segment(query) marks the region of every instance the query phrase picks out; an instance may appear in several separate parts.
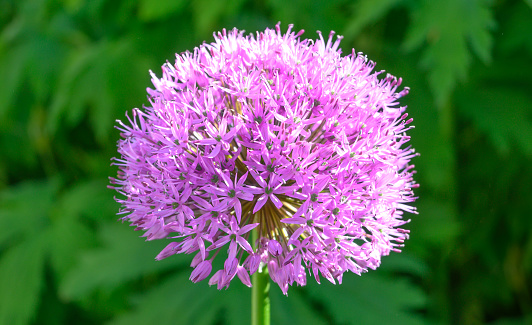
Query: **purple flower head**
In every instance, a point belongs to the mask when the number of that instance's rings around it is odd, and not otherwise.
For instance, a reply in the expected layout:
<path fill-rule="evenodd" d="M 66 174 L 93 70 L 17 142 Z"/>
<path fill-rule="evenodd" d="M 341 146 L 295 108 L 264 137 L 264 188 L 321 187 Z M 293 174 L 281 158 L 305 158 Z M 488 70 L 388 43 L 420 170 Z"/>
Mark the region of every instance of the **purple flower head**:
<path fill-rule="evenodd" d="M 403 219 L 403 211 L 415 213 L 415 208 L 407 205 L 415 200 L 412 189 L 418 186 L 413 180 L 413 167 L 408 161 L 417 154 L 405 144 L 410 140 L 405 131 L 413 127 L 397 100 L 408 93 L 408 88 L 398 91 L 402 79 L 372 71 L 376 64 L 357 52 L 343 57 L 339 48 L 341 37 L 324 39 L 320 32 L 317 40 L 300 39 L 301 32 L 293 33 L 290 26 L 284 35 L 277 24 L 276 29 L 247 36 L 236 29 L 215 34 L 213 42 L 177 56 L 176 62 L 163 64 L 161 79 L 152 74 L 154 89 L 149 89 L 149 106 L 133 111 L 128 123 L 118 122 L 122 138 L 117 145 L 120 158 L 113 160 L 119 167 L 118 177 L 111 180 L 116 190 L 126 198 L 116 199 L 123 207 L 120 213 L 149 239 L 175 238 L 156 258 L 161 259 L 180 253 L 195 253 L 190 280 L 197 282 L 210 276 L 209 283 L 226 288 L 235 276 L 250 287 L 250 275 L 267 267 L 271 277 L 285 293 L 292 284 L 305 285 L 307 275 L 340 283 L 346 270 L 358 274 L 379 267 L 382 256 L 401 249 L 409 231 L 401 228 L 408 220 Z M 222 268 L 211 274 L 214 258 L 225 258 Z"/>

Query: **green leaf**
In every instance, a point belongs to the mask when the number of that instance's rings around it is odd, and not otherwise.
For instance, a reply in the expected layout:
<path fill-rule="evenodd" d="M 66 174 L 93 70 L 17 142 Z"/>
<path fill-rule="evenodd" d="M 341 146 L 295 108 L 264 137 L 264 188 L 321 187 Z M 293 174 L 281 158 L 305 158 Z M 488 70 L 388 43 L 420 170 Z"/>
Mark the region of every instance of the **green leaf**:
<path fill-rule="evenodd" d="M 492 39 L 489 33 L 494 24 L 488 2 L 480 0 L 471 1 L 453 0 L 424 0 L 420 7 L 415 9 L 413 16 L 413 22 L 409 27 L 404 43 L 404 48 L 409 51 L 421 47 L 425 41 L 428 45 L 422 55 L 421 65 L 429 71 L 429 84 L 438 105 L 443 105 L 448 99 L 456 84 L 457 80 L 465 78 L 472 57 L 468 48 L 468 43 L 480 58 L 487 62 L 490 58 Z"/>
<path fill-rule="evenodd" d="M 0 90 L 0 118 L 11 108 L 18 96 L 27 96 L 29 92 L 40 105 L 44 104 L 55 85 L 56 73 L 64 56 L 65 49 L 54 35 L 50 35 L 32 26 L 29 21 L 42 14 L 43 4 L 28 6 L 31 11 L 36 10 L 40 13 L 32 12 L 27 13 L 29 17 L 25 20 L 20 18 L 11 22 L 0 36 L 0 79 L 2 83 Z M 21 89 L 25 80 L 29 82 L 29 89 Z"/>
<path fill-rule="evenodd" d="M 521 317 L 513 317 L 511 318 L 507 317 L 501 318 L 489 323 L 486 324 L 491 325 L 517 325 L 530 324 L 532 321 L 532 315 L 528 314 Z"/>
<path fill-rule="evenodd" d="M 40 294 L 44 280 L 43 278 L 44 274 L 43 270 L 44 264 L 45 250 L 47 246 L 47 242 L 43 236 L 37 236 L 29 240 L 21 243 L 7 251 L 2 257 L 0 261 L 0 324 L 20 325 L 29 324 L 34 317 L 38 307 Z"/>
<path fill-rule="evenodd" d="M 164 0 L 158 1 L 144 0 L 140 0 L 139 7 L 139 17 L 143 20 L 147 21 L 158 20 L 169 16 L 178 11 L 182 8 L 186 1 L 180 0 Z"/>
<path fill-rule="evenodd" d="M 61 1 L 66 8 L 68 10 L 73 13 L 77 12 L 80 8 L 82 6 L 83 2 L 82 0 L 61 0 Z"/>
<path fill-rule="evenodd" d="M 37 101 L 41 104 L 45 104 L 56 87 L 57 71 L 60 68 L 65 56 L 65 47 L 55 39 L 45 35 L 36 35 L 35 39 L 28 42 L 27 46 L 26 53 L 31 53 L 25 71 Z"/>
<path fill-rule="evenodd" d="M 218 1 L 202 0 L 197 0 L 192 3 L 193 8 L 195 28 L 200 36 L 205 36 L 211 34 L 218 29 L 220 19 L 225 16 L 232 15 L 238 12 L 238 8 L 242 6 L 245 0 L 222 0 Z"/>
<path fill-rule="evenodd" d="M 501 154 L 508 154 L 513 144 L 517 145 L 527 156 L 532 157 L 532 118 L 530 114 L 532 105 L 532 98 L 520 91 L 507 88 L 481 87 L 477 87 L 466 92 L 461 92 L 457 98 L 460 112 L 473 120 L 474 124 L 488 136 Z"/>
<path fill-rule="evenodd" d="M 490 7 L 490 1 L 479 0 L 478 2 L 473 2 L 469 5 L 465 4 L 465 13 L 470 20 L 468 24 L 468 29 L 467 38 L 475 54 L 486 64 L 491 62 L 491 52 L 493 45 L 493 38 L 490 32 L 496 28 L 496 23 L 492 16 L 492 10 Z"/>
<path fill-rule="evenodd" d="M 523 259 L 523 267 L 525 271 L 529 274 L 531 274 L 532 272 L 532 236 L 529 236 L 527 241 L 524 246 Z"/>
<path fill-rule="evenodd" d="M 501 33 L 502 39 L 499 48 L 507 52 L 517 52 L 521 53 L 524 47 L 528 52 L 527 60 L 530 60 L 530 54 L 532 54 L 532 32 L 522 32 L 532 30 L 532 9 L 527 7 L 524 3 L 516 3 L 512 9 L 511 13 L 504 23 L 503 27 L 505 27 Z M 532 2 L 532 0 L 528 2 Z"/>
<path fill-rule="evenodd" d="M 347 25 L 343 34 L 347 42 L 349 42 L 358 35 L 361 30 L 368 25 L 377 21 L 387 14 L 392 9 L 402 0 L 359 0 L 354 5 L 354 14 Z"/>
<path fill-rule="evenodd" d="M 132 311 L 113 320 L 110 325 L 128 325 L 152 323 L 156 323 L 160 325 L 187 324 L 207 325 L 217 323 L 216 319 L 224 318 L 225 324 L 238 325 L 250 324 L 250 289 L 242 285 L 236 277 L 228 290 L 218 291 L 215 286 L 211 287 L 207 286 L 206 281 L 195 284 L 188 279 L 191 269 L 187 269 L 178 273 L 137 299 L 135 307 Z"/>
<path fill-rule="evenodd" d="M 116 118 L 122 116 L 126 109 L 140 106 L 145 95 L 145 86 L 148 81 L 148 60 L 138 55 L 134 46 L 134 41 L 132 36 L 131 38 L 123 38 L 118 41 L 102 41 L 73 53 L 59 79 L 57 95 L 53 100 L 48 125 L 51 133 L 56 133 L 60 125 L 61 120 L 65 118 L 69 127 L 76 127 L 88 112 L 90 124 L 97 140 L 102 144 L 106 144 Z"/>
<path fill-rule="evenodd" d="M 271 308 L 271 323 L 274 324 L 284 325 L 299 324 L 311 324 L 315 325 L 324 324 L 329 324 L 326 319 L 324 319 L 323 314 L 313 306 L 307 297 L 306 290 L 298 287 L 289 288 L 288 296 L 284 296 L 278 286 L 270 280 L 271 290 L 270 288 Z"/>
<path fill-rule="evenodd" d="M 86 108 L 85 103 L 90 99 L 95 86 L 98 86 L 97 80 L 90 80 L 102 72 L 94 72 L 96 69 L 90 65 L 100 57 L 107 60 L 103 55 L 101 47 L 96 45 L 72 53 L 71 57 L 67 59 L 66 66 L 64 70 L 60 74 L 58 87 L 56 95 L 53 99 L 48 121 L 48 127 L 51 133 L 56 133 L 60 125 L 61 118 L 66 115 L 69 126 L 74 126 L 79 123 L 85 112 Z M 89 74 L 92 69 L 93 75 Z"/>
<path fill-rule="evenodd" d="M 173 256 L 161 261 L 155 261 L 155 256 L 170 242 L 161 240 L 145 242 L 143 238 L 138 238 L 141 233 L 136 232 L 125 224 L 114 224 L 104 225 L 100 232 L 104 242 L 104 247 L 86 252 L 81 252 L 79 262 L 65 277 L 59 288 L 60 295 L 66 299 L 78 299 L 98 289 L 111 289 L 128 282 L 154 273 L 178 267 L 190 263 L 191 257 L 181 258 Z"/>
<path fill-rule="evenodd" d="M 4 118 L 7 111 L 11 109 L 15 98 L 23 81 L 24 73 L 23 73 L 26 63 L 29 59 L 29 54 L 24 47 L 20 46 L 8 49 L 8 46 L 0 43 L 0 80 L 2 80 L 2 87 L 0 87 L 0 118 Z"/>
<path fill-rule="evenodd" d="M 0 193 L 0 230 L 0 248 L 12 241 L 16 242 L 38 234 L 49 222 L 48 216 L 60 184 L 58 178 L 46 181 L 34 181 L 22 183 L 7 189 Z"/>
<path fill-rule="evenodd" d="M 238 324 L 245 325 L 250 323 L 251 315 L 251 289 L 241 284 L 239 278 L 235 277 L 229 289 L 222 291 L 218 291 L 214 286 L 206 289 L 209 290 L 215 290 L 215 296 L 221 307 L 226 320 L 225 324 Z M 205 323 L 206 325 L 211 323 Z"/>
<path fill-rule="evenodd" d="M 71 187 L 66 189 L 54 208 L 52 214 L 53 219 L 59 219 L 65 216 L 72 219 L 88 217 L 93 220 L 99 222 L 108 222 L 115 219 L 109 218 L 118 212 L 119 205 L 113 200 L 112 196 L 115 192 L 107 188 L 108 182 L 106 179 L 95 179 L 78 183 Z"/>
<path fill-rule="evenodd" d="M 460 232 L 460 223 L 456 220 L 453 206 L 448 201 L 434 199 L 430 197 L 418 199 L 417 206 L 419 214 L 415 216 L 411 222 L 412 232 L 416 234 L 412 240 L 413 242 L 418 243 L 419 248 L 430 250 L 431 247 L 441 247 L 446 243 L 452 242 Z M 433 230 L 438 228 L 438 232 Z"/>
<path fill-rule="evenodd" d="M 424 324 L 423 318 L 412 310 L 425 307 L 427 300 L 425 294 L 417 287 L 410 283 L 405 279 L 379 276 L 374 270 L 368 273 L 361 276 L 346 274 L 343 278 L 343 284 L 333 285 L 325 280 L 319 285 L 312 284 L 307 286 L 310 297 L 324 305 L 337 324 Z"/>
<path fill-rule="evenodd" d="M 55 221 L 49 230 L 50 238 L 50 254 L 51 264 L 57 278 L 62 279 L 65 275 L 76 263 L 79 257 L 80 252 L 89 248 L 95 245 L 95 240 L 93 231 L 76 219 L 66 215 Z"/>
<path fill-rule="evenodd" d="M 420 155 L 411 161 L 416 165 L 417 174 L 413 177 L 421 186 L 421 190 L 428 190 L 438 193 L 448 193 L 453 187 L 455 177 L 456 153 L 453 142 L 448 139 L 454 137 L 453 122 L 443 111 L 435 106 L 425 78 L 416 67 L 417 62 L 413 56 L 394 56 L 392 63 L 396 74 L 403 77 L 403 85 L 411 88 L 410 93 L 405 97 L 401 99 L 401 104 L 409 106 L 406 111 L 414 120 L 415 128 L 407 132 L 411 138 L 411 144 Z M 439 200 L 443 200 L 454 207 L 453 195 L 438 196 Z M 420 201 L 430 195 L 420 196 Z M 414 223 L 419 216 L 413 216 Z M 393 52 L 388 52 L 388 55 L 393 56 Z"/>
<path fill-rule="evenodd" d="M 406 243 L 407 247 L 399 254 L 393 253 L 390 255 L 383 258 L 383 261 L 379 269 L 382 272 L 409 274 L 414 275 L 418 277 L 424 277 L 429 274 L 430 270 L 427 264 L 416 254 L 412 254 L 409 249 L 410 245 L 408 240 Z"/>
<path fill-rule="evenodd" d="M 196 322 L 196 316 L 205 317 L 202 321 L 207 321 L 212 320 L 213 312 L 217 310 L 218 304 L 213 299 L 216 292 L 216 288 L 209 288 L 204 285 L 194 284 L 188 280 L 188 276 L 187 272 L 180 272 L 179 274 L 162 283 L 142 296 L 137 299 L 137 307 L 131 313 L 124 314 L 110 322 L 109 325 L 122 325 L 151 324 L 153 323 L 161 325 L 186 324 L 210 324 L 208 323 Z"/>

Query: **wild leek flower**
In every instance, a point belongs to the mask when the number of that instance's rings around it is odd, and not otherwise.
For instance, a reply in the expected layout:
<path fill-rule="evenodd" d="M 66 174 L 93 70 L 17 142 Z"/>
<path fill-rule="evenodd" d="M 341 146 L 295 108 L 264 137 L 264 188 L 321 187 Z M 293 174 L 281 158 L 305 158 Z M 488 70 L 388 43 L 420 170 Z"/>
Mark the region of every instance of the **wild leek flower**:
<path fill-rule="evenodd" d="M 278 24 L 275 29 L 247 36 L 236 29 L 215 34 L 213 42 L 178 55 L 174 64 L 163 64 L 161 79 L 151 72 L 154 89 L 148 89 L 150 106 L 133 110 L 129 123 L 118 122 L 122 138 L 117 145 L 120 157 L 113 162 L 119 166 L 118 179 L 111 179 L 115 189 L 125 197 L 116 200 L 123 206 L 120 213 L 150 240 L 169 238 L 175 239 L 156 258 L 160 260 L 178 253 L 193 254 L 191 280 L 197 282 L 211 276 L 214 259 L 218 256 L 226 261 L 210 278 L 209 284 L 216 284 L 219 289 L 227 287 L 236 275 L 244 284 L 251 286 L 250 275 L 265 267 L 284 293 L 294 284 L 305 285 L 308 275 L 341 283 L 344 272 L 362 273 L 380 266 L 381 257 L 401 248 L 409 232 L 401 228 L 408 220 L 403 219 L 403 211 L 415 213 L 415 209 L 407 204 L 414 201 L 413 167 L 408 163 L 415 154 L 413 149 L 404 146 L 410 138 L 404 133 L 412 127 L 403 107 L 398 106 L 398 99 L 408 93 L 408 87 L 397 92 L 402 80 L 373 70 L 376 64 L 358 52 L 342 57 L 339 47 L 341 37 L 334 38 L 333 31 L 325 41 L 320 32 L 316 41 L 299 38 L 303 31 L 282 33 Z M 252 240 L 251 233 L 257 232 L 257 240 Z"/>

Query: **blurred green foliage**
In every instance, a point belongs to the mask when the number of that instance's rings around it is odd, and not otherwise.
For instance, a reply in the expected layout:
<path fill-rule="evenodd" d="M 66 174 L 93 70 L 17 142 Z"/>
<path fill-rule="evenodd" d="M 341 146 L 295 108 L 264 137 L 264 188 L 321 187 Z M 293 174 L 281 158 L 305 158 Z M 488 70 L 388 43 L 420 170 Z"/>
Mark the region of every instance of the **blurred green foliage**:
<path fill-rule="evenodd" d="M 227 291 L 219 292 L 205 283 L 193 284 L 188 280 L 190 256 L 176 256 L 157 263 L 153 258 L 168 241 L 146 242 L 128 226 L 117 222 L 114 192 L 106 188 L 108 177 L 117 173 L 108 160 L 116 154 L 117 131 L 112 126 L 126 111 L 146 103 L 145 88 L 150 86 L 149 69 L 159 73 L 159 66 L 179 53 L 211 39 L 211 32 L 234 27 L 252 32 L 274 26 L 277 21 L 307 30 L 305 37 L 314 38 L 316 30 L 333 30 L 345 36 L 342 46 L 344 52 L 363 51 L 382 68 L 403 78 L 412 91 L 404 100 L 417 127 L 411 133 L 413 146 L 422 154 L 416 161 L 420 215 L 411 216 L 411 237 L 402 253 L 385 257 L 381 269 L 361 276 L 345 275 L 343 285 L 316 284 L 310 279 L 308 287 L 291 289 L 285 298 L 275 286 L 272 293 L 273 324 L 532 324 L 532 220 L 529 207 L 532 197 L 532 6 L 531 0 L 331 0 L 327 1 L 193 0 L 0 0 L 0 325 L 47 324 L 247 324 L 250 316 L 250 290 L 235 281 Z"/>

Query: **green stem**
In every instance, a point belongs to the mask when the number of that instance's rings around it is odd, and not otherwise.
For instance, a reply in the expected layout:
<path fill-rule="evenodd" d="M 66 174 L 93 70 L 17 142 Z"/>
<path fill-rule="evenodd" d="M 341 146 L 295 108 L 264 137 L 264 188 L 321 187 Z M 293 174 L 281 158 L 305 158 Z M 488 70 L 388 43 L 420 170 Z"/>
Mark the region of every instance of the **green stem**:
<path fill-rule="evenodd" d="M 255 272 L 252 276 L 252 317 L 251 325 L 270 325 L 270 301 L 269 294 L 270 282 L 267 267 L 263 267 L 262 272 Z M 253 231 L 253 243 L 256 252 L 256 242 L 258 238 L 258 231 L 255 227 Z"/>

